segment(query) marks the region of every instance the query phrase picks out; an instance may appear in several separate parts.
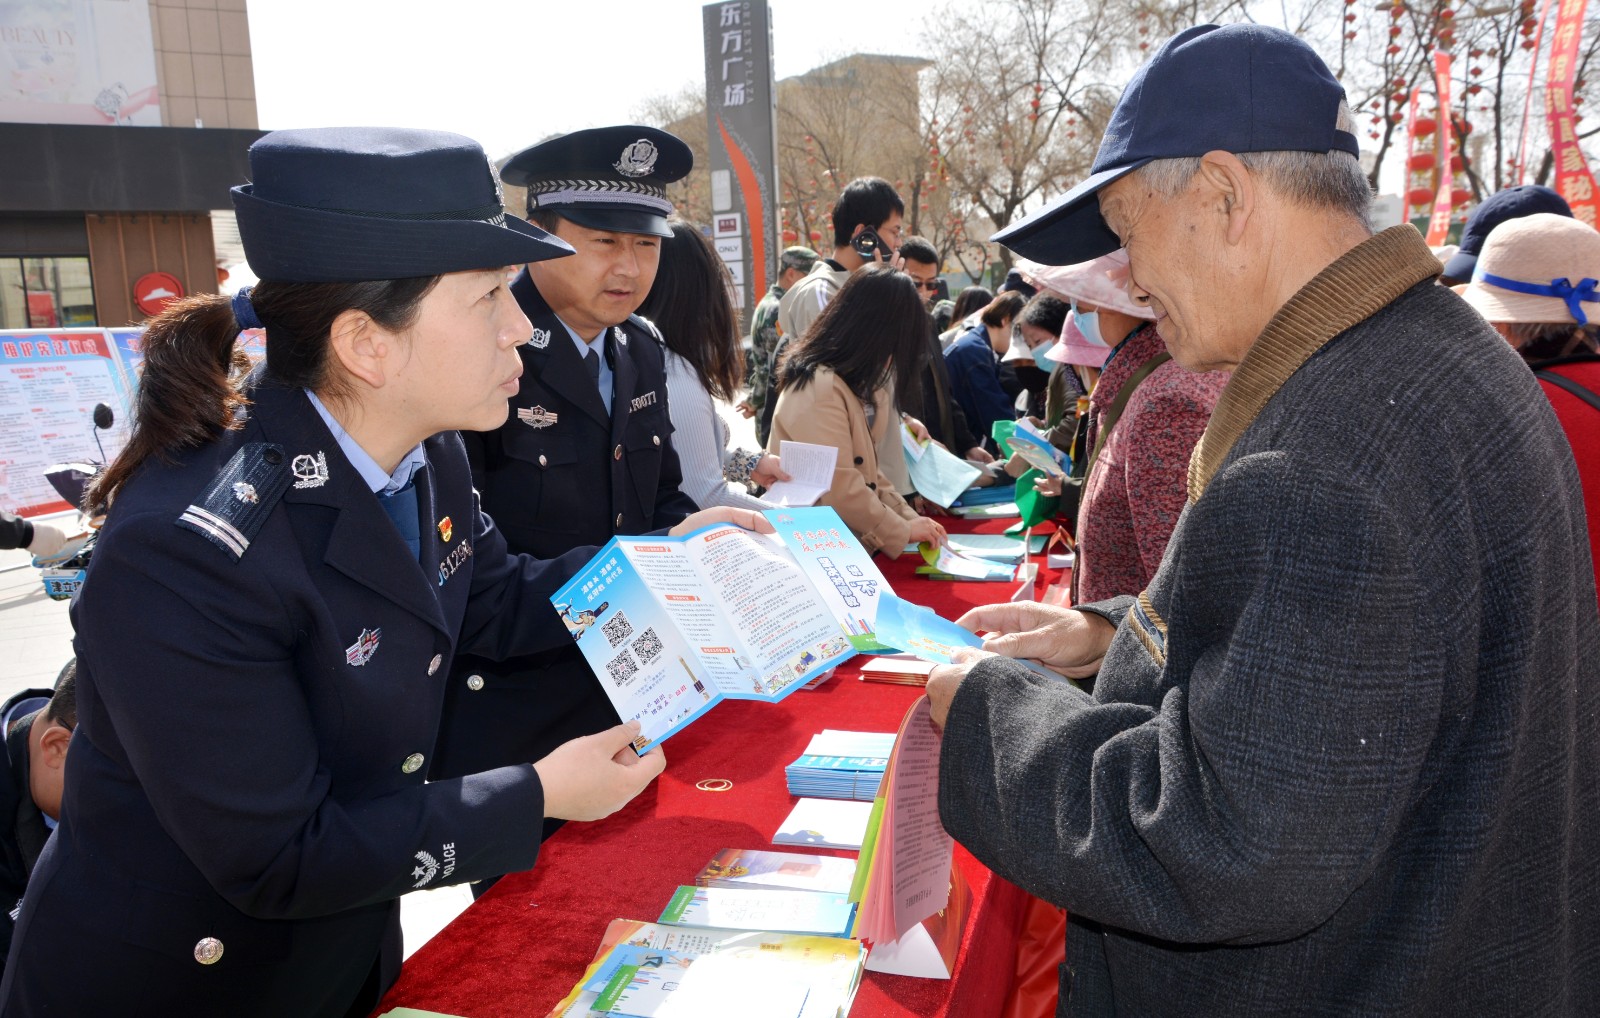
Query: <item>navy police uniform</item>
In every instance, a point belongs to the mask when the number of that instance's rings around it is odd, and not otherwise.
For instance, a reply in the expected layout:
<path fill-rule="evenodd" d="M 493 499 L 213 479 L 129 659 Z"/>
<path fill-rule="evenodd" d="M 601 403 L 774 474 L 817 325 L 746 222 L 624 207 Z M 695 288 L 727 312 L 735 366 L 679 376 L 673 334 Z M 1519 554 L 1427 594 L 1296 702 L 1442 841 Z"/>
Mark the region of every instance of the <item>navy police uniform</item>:
<path fill-rule="evenodd" d="M 0 755 L 0 767 L 4 767 L 4 775 L 0 777 L 0 911 L 0 951 L 8 951 L 12 936 L 15 910 L 22 898 L 30 876 L 51 832 L 49 821 L 34 802 L 30 782 L 29 739 L 32 725 L 39 720 L 52 695 L 49 689 L 27 689 L 13 696 L 0 706 L 0 728 L 4 741 L 4 753 Z"/>
<path fill-rule="evenodd" d="M 79 666 L 79 723 L 68 759 L 62 823 L 33 876 L 18 928 L 20 950 L 9 966 L 5 1014 L 34 1014 L 33 995 L 43 984 L 61 1014 L 336 1015 L 364 989 L 389 986 L 401 963 L 397 897 L 408 891 L 532 867 L 544 812 L 540 780 L 528 764 L 425 785 L 449 665 L 456 653 L 525 654 L 572 642 L 547 598 L 588 556 L 581 552 L 549 563 L 507 554 L 504 538 L 477 505 L 461 440 L 450 432 L 425 442 L 428 464 L 416 475 L 421 545 L 420 564 L 301 391 L 261 385 L 246 426 L 170 465 L 149 464 L 122 489 L 99 541 L 93 579 L 73 608 Z M 62 979 L 64 958 L 94 979 Z"/>
<path fill-rule="evenodd" d="M 617 534 L 642 534 L 671 527 L 699 508 L 679 490 L 681 471 L 671 440 L 663 350 L 656 327 L 636 314 L 605 331 L 604 355 L 613 375 L 610 414 L 566 329 L 524 270 L 510 287 L 533 328 L 531 341 L 520 348 L 525 370 L 505 424 L 495 432 L 463 434 L 486 512 L 496 520 L 512 550 L 550 558 L 578 547 L 601 545 Z M 618 716 L 576 645 L 569 641 L 556 651 L 501 661 L 463 655 L 451 676 L 434 775 L 454 776 L 508 763 L 537 760 L 562 742 L 618 724 Z M 661 184 L 686 174 L 693 160 L 682 141 L 651 127 L 619 127 L 577 132 L 547 141 L 510 159 L 502 174 L 507 182 L 529 186 L 531 206 L 550 208 L 572 221 L 598 229 L 665 236 L 668 205 Z"/>
<path fill-rule="evenodd" d="M 399 895 L 532 866 L 541 838 L 545 791 L 529 764 L 425 784 L 451 662 L 458 652 L 500 657 L 538 652 L 571 641 L 547 597 L 589 557 L 582 551 L 548 563 L 513 554 L 477 501 L 464 448 L 454 431 L 426 439 L 406 494 L 415 511 L 381 503 L 305 392 L 259 371 L 246 385 L 248 416 L 207 444 L 144 460 L 117 492 L 86 587 L 72 608 L 78 664 L 78 722 L 67 759 L 62 822 L 44 849 L 23 901 L 0 1000 L 6 1018 L 52 1015 L 365 1015 L 400 965 Z M 358 127 L 272 132 L 250 148 L 253 183 L 233 189 L 240 230 L 249 259 L 265 279 L 311 283 L 420 277 L 555 257 L 571 248 L 505 213 L 483 149 L 460 135 Z M 247 290 L 233 301 L 239 327 L 260 326 Z M 268 364 L 295 337 L 268 329 Z"/>

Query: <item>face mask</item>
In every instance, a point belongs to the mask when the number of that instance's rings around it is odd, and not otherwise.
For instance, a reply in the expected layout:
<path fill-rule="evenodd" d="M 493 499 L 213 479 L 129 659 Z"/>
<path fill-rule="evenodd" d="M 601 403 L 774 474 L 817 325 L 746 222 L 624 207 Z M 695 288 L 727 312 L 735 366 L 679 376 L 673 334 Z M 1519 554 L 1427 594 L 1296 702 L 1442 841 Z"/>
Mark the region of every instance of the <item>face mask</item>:
<path fill-rule="evenodd" d="M 1085 338 L 1094 344 L 1103 346 L 1107 345 L 1101 335 L 1099 323 L 1098 312 L 1082 312 L 1074 303 L 1072 311 L 1074 323 Z"/>
<path fill-rule="evenodd" d="M 1045 343 L 1032 351 L 1032 357 L 1037 367 L 1041 370 L 1048 373 L 1054 370 L 1056 363 L 1049 359 L 1046 355 L 1052 344 Z"/>

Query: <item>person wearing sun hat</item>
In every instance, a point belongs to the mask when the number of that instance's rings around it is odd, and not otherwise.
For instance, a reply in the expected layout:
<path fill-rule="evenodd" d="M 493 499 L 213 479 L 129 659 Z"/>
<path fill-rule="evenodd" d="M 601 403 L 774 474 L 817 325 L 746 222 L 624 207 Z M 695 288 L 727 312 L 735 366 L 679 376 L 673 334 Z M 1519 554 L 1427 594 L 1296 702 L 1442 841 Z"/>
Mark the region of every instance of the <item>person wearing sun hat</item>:
<path fill-rule="evenodd" d="M 492 167 L 476 142 L 445 132 L 384 128 L 331 128 L 270 132 L 249 149 L 252 181 L 233 190 L 244 253 L 262 282 L 234 296 L 198 295 L 176 303 L 147 325 L 133 433 L 92 494 L 110 506 L 96 551 L 95 582 L 73 604 L 79 709 L 57 829 L 45 846 L 20 910 L 0 1000 L 5 1015 L 367 1015 L 394 979 L 402 959 L 398 899 L 402 894 L 534 865 L 545 818 L 599 819 L 626 804 L 663 769 L 661 754 L 633 755 L 637 725 L 622 725 L 521 764 L 429 784 L 425 767 L 440 725 L 443 674 L 455 653 L 520 654 L 571 642 L 547 595 L 583 566 L 594 548 L 548 562 L 512 554 L 478 503 L 458 429 L 493 426 L 518 387 L 528 322 L 508 293 L 506 266 L 568 256 L 568 245 L 504 212 Z M 240 383 L 231 379 L 240 329 L 266 328 L 266 362 Z M 700 520 L 759 523 L 746 512 L 723 509 Z"/>
<path fill-rule="evenodd" d="M 1077 335 L 1076 356 L 1101 370 L 1089 396 L 1089 417 L 1081 454 L 1093 458 L 1083 486 L 1076 527 L 1079 560 L 1072 577 L 1076 601 L 1100 601 L 1118 594 L 1138 594 L 1154 575 L 1187 498 L 1187 468 L 1192 451 L 1205 429 L 1228 376 L 1226 372 L 1190 373 L 1171 361 L 1148 307 L 1137 304 L 1125 289 L 1128 267 L 1127 253 L 1119 251 L 1067 267 L 1038 267 L 1031 273 L 1040 285 L 1069 299 L 1074 310 L 1070 322 Z M 1062 343 L 1065 356 L 1073 356 L 1073 348 Z"/>
<path fill-rule="evenodd" d="M 959 621 L 985 636 L 982 652 L 932 670 L 927 687 L 933 722 L 942 726 L 938 803 L 944 828 L 997 874 L 1069 912 L 1059 1014 L 1159 1018 L 1274 1018 L 1281 1015 L 1587 1014 L 1600 996 L 1600 626 L 1580 489 L 1566 440 L 1522 362 L 1480 316 L 1436 279 L 1442 267 L 1410 224 L 1372 233 L 1371 193 L 1340 84 L 1309 43 L 1281 30 L 1248 23 L 1190 28 L 1168 39 L 1123 89 L 1086 180 L 995 238 L 1033 262 L 1073 264 L 1126 248 L 1131 298 L 1149 310 L 1173 360 L 1190 371 L 1232 371 L 1187 468 L 1187 499 L 1159 567 L 1144 591 L 1070 608 L 1020 602 L 977 608 Z M 1029 659 L 1071 678 L 1094 677 L 1093 695 L 1039 677 L 1012 657 Z"/>
<path fill-rule="evenodd" d="M 1440 281 L 1449 286 L 1470 281 L 1473 276 L 1476 262 L 1489 236 L 1502 224 L 1524 217 L 1540 214 L 1550 214 L 1570 218 L 1572 214 L 1569 204 L 1559 193 L 1544 185 L 1524 184 L 1503 189 L 1488 196 L 1472 211 L 1462 229 L 1459 246 L 1447 256 L 1440 254 L 1443 267 Z"/>
<path fill-rule="evenodd" d="M 1571 445 L 1584 495 L 1592 560 L 1600 571 L 1600 355 L 1596 352 L 1600 321 L 1600 232 L 1570 217 L 1543 212 L 1503 223 L 1490 233 L 1474 268 L 1473 279 L 1460 293 L 1517 351 L 1532 368 Z"/>

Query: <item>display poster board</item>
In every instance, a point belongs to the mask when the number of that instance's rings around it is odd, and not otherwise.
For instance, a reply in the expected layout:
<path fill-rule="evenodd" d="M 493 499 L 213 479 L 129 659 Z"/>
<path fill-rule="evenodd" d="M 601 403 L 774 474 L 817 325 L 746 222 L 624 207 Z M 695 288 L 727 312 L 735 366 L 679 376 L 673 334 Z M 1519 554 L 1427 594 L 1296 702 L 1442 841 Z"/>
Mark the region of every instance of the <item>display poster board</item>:
<path fill-rule="evenodd" d="M 46 467 L 60 462 L 102 460 L 100 447 L 96 445 L 92 416 L 94 405 L 103 402 L 116 410 L 117 422 L 112 430 L 99 434 L 105 457 L 114 457 L 126 441 L 132 388 L 105 329 L 0 331 L 0 508 L 29 517 L 73 508 L 59 497 L 43 475 Z"/>
<path fill-rule="evenodd" d="M 0 121 L 27 123 L 154 126 L 162 125 L 150 13 L 147 0 L 0 0 Z"/>

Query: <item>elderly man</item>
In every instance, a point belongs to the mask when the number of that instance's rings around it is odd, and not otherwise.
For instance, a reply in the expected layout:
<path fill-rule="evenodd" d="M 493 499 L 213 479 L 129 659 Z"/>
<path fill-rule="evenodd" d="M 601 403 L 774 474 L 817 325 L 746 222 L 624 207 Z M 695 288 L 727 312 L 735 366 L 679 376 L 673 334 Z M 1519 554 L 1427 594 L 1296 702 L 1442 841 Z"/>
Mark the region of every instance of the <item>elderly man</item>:
<path fill-rule="evenodd" d="M 928 688 L 944 732 L 939 806 L 946 829 L 1000 874 L 1071 912 L 1061 1015 L 1573 1015 L 1591 1012 L 1600 992 L 1600 642 L 1578 479 L 1561 431 L 1518 357 L 1453 293 L 1433 283 L 1441 267 L 1409 225 L 1370 235 L 1367 188 L 1338 83 L 1308 46 L 1278 30 L 1203 26 L 1177 35 L 1133 78 L 1114 113 L 1089 181 L 997 238 L 1034 261 L 1065 265 L 1126 246 L 1133 294 L 1154 309 L 1160 334 L 1183 368 L 1234 371 L 1189 467 L 1189 499 L 1159 570 L 1145 592 L 1068 611 L 1030 604 L 979 608 L 962 621 L 991 635 L 986 649 L 1098 680 L 1092 697 L 996 656 L 936 670 Z"/>

